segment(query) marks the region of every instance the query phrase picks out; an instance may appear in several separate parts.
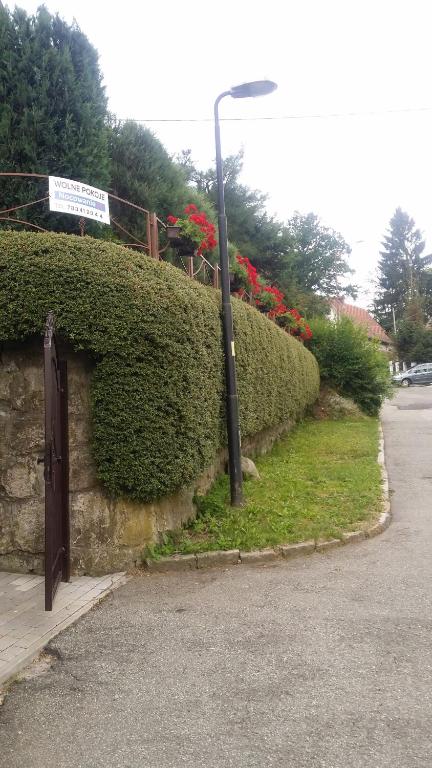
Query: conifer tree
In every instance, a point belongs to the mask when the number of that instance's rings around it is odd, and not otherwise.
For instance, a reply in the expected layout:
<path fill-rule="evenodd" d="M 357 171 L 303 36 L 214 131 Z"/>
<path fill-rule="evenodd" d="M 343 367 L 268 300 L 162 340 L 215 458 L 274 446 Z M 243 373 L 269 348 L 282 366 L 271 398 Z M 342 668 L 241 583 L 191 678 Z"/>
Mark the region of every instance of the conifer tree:
<path fill-rule="evenodd" d="M 147 128 L 132 121 L 118 123 L 113 121 L 110 138 L 111 172 L 111 192 L 118 196 L 157 214 L 163 221 L 169 214 L 180 215 L 187 204 L 193 202 L 211 218 L 215 220 L 215 214 L 212 204 L 205 195 L 187 185 L 186 173 L 172 159 L 157 137 Z M 111 210 L 122 226 L 139 239 L 146 241 L 146 220 L 142 213 L 122 204 L 112 201 Z"/>
<path fill-rule="evenodd" d="M 426 266 L 432 262 L 432 256 L 422 256 L 425 246 L 420 230 L 416 228 L 414 220 L 405 212 L 401 208 L 397 208 L 391 220 L 388 231 L 384 238 L 383 245 L 378 266 L 379 272 L 377 286 L 377 293 L 374 303 L 374 313 L 377 319 L 384 328 L 390 332 L 393 328 L 393 311 L 397 322 L 403 319 L 407 306 L 418 297 L 427 300 L 429 280 Z"/>
<path fill-rule="evenodd" d="M 0 167 L 2 171 L 50 174 L 79 180 L 104 189 L 109 186 L 110 170 L 106 101 L 98 60 L 98 54 L 76 24 L 68 25 L 58 15 L 52 16 L 43 5 L 33 17 L 18 8 L 12 12 L 0 3 Z M 47 193 L 47 183 L 0 178 L 0 209 L 42 197 Z M 21 211 L 16 215 L 45 225 L 49 217 L 49 229 L 60 223 L 60 216 L 48 214 L 46 203 L 44 209 L 39 206 Z M 69 216 L 68 221 L 76 227 L 76 222 Z"/>

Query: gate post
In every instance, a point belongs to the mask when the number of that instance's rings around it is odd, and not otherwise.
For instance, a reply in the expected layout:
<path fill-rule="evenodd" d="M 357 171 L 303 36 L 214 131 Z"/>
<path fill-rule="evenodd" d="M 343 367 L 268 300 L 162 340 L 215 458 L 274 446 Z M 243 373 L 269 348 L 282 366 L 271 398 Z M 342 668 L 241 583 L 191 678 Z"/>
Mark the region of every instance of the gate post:
<path fill-rule="evenodd" d="M 70 548 L 68 492 L 69 478 L 68 455 L 67 371 L 66 362 L 59 360 L 56 343 L 54 314 L 50 311 L 47 316 L 44 341 L 44 380 L 45 402 L 45 457 L 44 461 L 45 495 L 45 611 L 51 611 L 54 599 L 60 580 L 68 581 L 70 572 Z"/>
<path fill-rule="evenodd" d="M 150 213 L 150 254 L 154 259 L 159 260 L 159 240 L 158 225 L 156 213 Z"/>
<path fill-rule="evenodd" d="M 64 551 L 62 571 L 62 579 L 65 583 L 70 581 L 70 524 L 69 501 L 69 435 L 68 412 L 68 391 L 67 360 L 59 360 L 60 386 L 61 400 L 60 415 L 61 427 L 62 485 L 62 526 Z"/>

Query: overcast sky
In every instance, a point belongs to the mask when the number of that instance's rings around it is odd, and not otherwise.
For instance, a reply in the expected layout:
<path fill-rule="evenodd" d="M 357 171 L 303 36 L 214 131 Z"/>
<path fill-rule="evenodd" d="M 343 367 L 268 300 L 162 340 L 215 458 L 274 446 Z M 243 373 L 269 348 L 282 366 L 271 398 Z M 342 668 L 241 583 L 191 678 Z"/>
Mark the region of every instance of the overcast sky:
<path fill-rule="evenodd" d="M 212 122 L 146 122 L 165 119 L 211 119 L 214 99 L 220 92 L 239 82 L 267 77 L 279 83 L 277 92 L 257 100 L 224 100 L 220 115 L 245 118 L 240 122 L 225 122 L 222 127 L 223 153 L 228 154 L 245 149 L 243 182 L 269 194 L 268 211 L 285 220 L 296 210 L 317 213 L 325 224 L 339 231 L 352 247 L 351 266 L 357 271 L 354 279 L 364 287 L 357 303 L 367 306 L 383 233 L 397 205 L 408 211 L 427 238 L 427 248 L 432 251 L 432 222 L 430 214 L 430 190 L 432 175 L 432 103 L 430 62 L 432 11 L 431 0 L 270 0 L 259 4 L 249 0 L 221 0 L 189 4 L 164 0 L 154 3 L 126 0 L 110 5 L 104 0 L 46 0 L 50 12 L 58 11 L 68 22 L 74 17 L 98 50 L 111 110 L 119 117 L 144 120 L 172 154 L 188 147 L 199 165 L 206 168 L 215 158 Z M 32 13 L 40 3 L 22 0 L 17 4 Z M 257 117 L 282 118 L 288 116 L 304 116 L 293 119 L 251 120 Z"/>

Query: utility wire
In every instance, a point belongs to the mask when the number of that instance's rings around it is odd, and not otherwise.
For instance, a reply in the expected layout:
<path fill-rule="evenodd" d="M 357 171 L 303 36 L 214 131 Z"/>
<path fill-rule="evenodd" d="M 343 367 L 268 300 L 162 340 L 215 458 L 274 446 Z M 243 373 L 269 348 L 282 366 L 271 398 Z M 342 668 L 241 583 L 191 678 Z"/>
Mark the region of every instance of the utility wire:
<path fill-rule="evenodd" d="M 278 116 L 236 117 L 220 118 L 220 121 L 229 122 L 277 121 L 293 120 L 326 119 L 352 117 L 368 117 L 383 116 L 393 114 L 404 114 L 432 112 L 432 107 L 422 107 L 418 108 L 410 108 L 392 109 L 377 111 L 367 111 L 313 114 L 297 114 Z M 212 123 L 214 118 L 144 118 L 140 119 L 130 118 L 119 118 L 120 122 L 153 123 Z"/>

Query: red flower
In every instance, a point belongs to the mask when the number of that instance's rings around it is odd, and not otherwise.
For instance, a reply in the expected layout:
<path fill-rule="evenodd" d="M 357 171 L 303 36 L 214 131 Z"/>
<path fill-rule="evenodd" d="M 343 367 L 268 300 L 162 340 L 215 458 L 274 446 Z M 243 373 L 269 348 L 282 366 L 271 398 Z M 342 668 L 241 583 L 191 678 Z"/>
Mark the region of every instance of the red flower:
<path fill-rule="evenodd" d="M 254 295 L 258 294 L 262 289 L 257 270 L 251 263 L 248 257 L 243 257 L 240 253 L 236 254 L 236 259 L 238 263 L 246 268 L 247 275 L 247 279 L 251 293 Z"/>
<path fill-rule="evenodd" d="M 190 239 L 196 247 L 196 253 L 201 256 L 204 252 L 211 251 L 217 246 L 217 241 L 215 237 L 216 230 L 214 225 L 207 219 L 205 212 L 199 210 L 195 204 L 188 204 L 184 210 L 184 216 L 180 217 L 168 216 L 167 220 L 169 224 L 179 224 L 182 235 Z"/>

